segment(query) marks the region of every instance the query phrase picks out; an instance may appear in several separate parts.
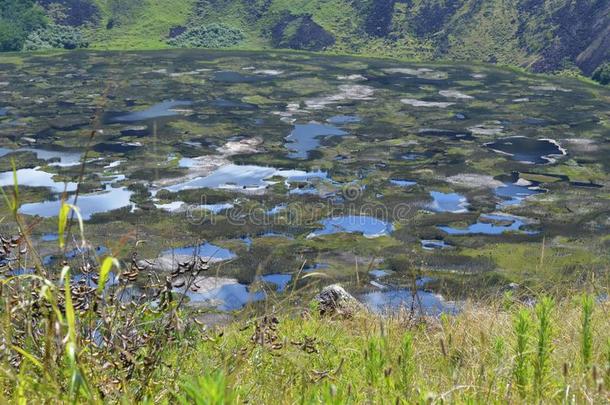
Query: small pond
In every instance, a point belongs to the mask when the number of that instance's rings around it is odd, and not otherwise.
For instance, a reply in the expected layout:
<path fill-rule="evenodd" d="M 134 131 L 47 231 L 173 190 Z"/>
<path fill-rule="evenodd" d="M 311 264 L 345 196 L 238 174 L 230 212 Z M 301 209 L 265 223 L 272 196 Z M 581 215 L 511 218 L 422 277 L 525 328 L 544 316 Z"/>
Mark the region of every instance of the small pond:
<path fill-rule="evenodd" d="M 468 205 L 467 198 L 457 193 L 446 193 L 433 191 L 429 193 L 433 199 L 433 202 L 428 206 L 432 211 L 439 212 L 462 213 L 467 212 L 469 204 Z"/>
<path fill-rule="evenodd" d="M 346 135 L 346 132 L 334 126 L 312 122 L 307 124 L 296 124 L 293 130 L 286 138 L 286 148 L 290 151 L 289 156 L 290 158 L 299 159 L 306 159 L 308 156 L 310 151 L 317 149 L 320 145 L 320 139 L 324 137 L 333 136 L 339 136 Z"/>
<path fill-rule="evenodd" d="M 322 221 L 323 229 L 315 231 L 309 234 L 308 238 L 339 233 L 354 233 L 361 234 L 367 238 L 374 238 L 389 235 L 393 230 L 393 226 L 389 223 L 370 216 L 365 216 L 350 215 L 338 217 L 328 218 Z"/>
<path fill-rule="evenodd" d="M 241 165 L 229 164 L 219 168 L 207 176 L 193 179 L 173 186 L 167 187 L 168 190 L 174 192 L 190 189 L 205 188 L 226 189 L 261 190 L 273 184 L 269 179 L 273 177 L 281 177 L 289 181 L 307 181 L 313 179 L 327 179 L 327 174 L 321 171 L 307 172 L 299 170 L 282 170 L 268 167 L 249 165 Z"/>
<path fill-rule="evenodd" d="M 76 203 L 83 220 L 89 220 L 95 214 L 107 212 L 122 208 L 132 206 L 130 199 L 133 193 L 127 189 L 122 187 L 114 188 L 108 184 L 103 192 L 80 195 Z M 57 216 L 61 206 L 61 200 L 54 200 L 52 201 L 46 201 L 38 203 L 31 203 L 22 205 L 19 211 L 23 214 L 30 215 L 36 215 L 47 218 Z M 74 197 L 71 197 L 68 202 L 74 205 Z"/>
<path fill-rule="evenodd" d="M 367 308 L 377 313 L 395 313 L 399 310 L 403 310 L 410 311 L 412 307 L 416 312 L 422 313 L 426 315 L 437 316 L 443 313 L 452 314 L 457 314 L 459 311 L 459 307 L 456 303 L 445 301 L 441 295 L 430 292 L 419 290 L 414 294 L 408 289 L 385 289 L 371 292 L 360 295 L 359 298 Z"/>
<path fill-rule="evenodd" d="M 535 164 L 545 164 L 554 162 L 555 158 L 566 154 L 566 152 L 556 141 L 548 139 L 535 139 L 524 137 L 511 137 L 497 140 L 486 144 L 487 147 L 496 152 L 510 156 L 514 160 L 524 163 Z"/>
<path fill-rule="evenodd" d="M 121 113 L 109 114 L 105 119 L 105 123 L 124 123 L 144 121 L 165 117 L 170 117 L 180 115 L 180 111 L 175 110 L 179 107 L 190 106 L 192 102 L 184 100 L 169 100 L 154 105 L 145 110 L 126 113 Z"/>
<path fill-rule="evenodd" d="M 465 228 L 460 228 L 445 226 L 438 226 L 439 229 L 450 235 L 470 235 L 474 234 L 495 235 L 500 235 L 509 232 L 518 232 L 532 235 L 538 233 L 534 231 L 525 231 L 521 229 L 526 225 L 524 220 L 518 217 L 506 214 L 485 214 L 480 216 L 479 220 L 475 223 Z"/>

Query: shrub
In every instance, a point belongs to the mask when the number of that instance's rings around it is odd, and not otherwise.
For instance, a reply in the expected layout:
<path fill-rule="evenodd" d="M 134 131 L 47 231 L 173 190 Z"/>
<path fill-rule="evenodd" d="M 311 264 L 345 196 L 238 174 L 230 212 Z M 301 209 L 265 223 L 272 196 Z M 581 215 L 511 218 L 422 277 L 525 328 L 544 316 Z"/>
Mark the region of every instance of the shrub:
<path fill-rule="evenodd" d="M 213 48 L 223 48 L 235 45 L 242 41 L 245 37 L 244 33 L 238 29 L 221 24 L 209 24 L 211 25 L 190 27 L 183 33 L 167 41 L 169 45 L 180 47 Z"/>
<path fill-rule="evenodd" d="M 23 48 L 27 50 L 55 49 L 53 48 L 67 49 L 86 48 L 89 44 L 82 34 L 80 29 L 74 27 L 51 24 L 45 28 L 39 29 L 31 33 L 28 37 Z"/>
<path fill-rule="evenodd" d="M 0 51 L 18 51 L 22 49 L 28 34 L 32 31 L 44 26 L 46 22 L 43 10 L 32 0 L 2 0 L 0 3 Z"/>
<path fill-rule="evenodd" d="M 607 85 L 610 84 L 610 62 L 608 62 L 598 67 L 595 71 L 592 76 L 592 79 L 598 82 L 603 85 Z"/>
<path fill-rule="evenodd" d="M 590 295 L 584 295 L 582 299 L 582 320 L 581 343 L 581 359 L 585 370 L 588 370 L 591 365 L 593 341 L 592 320 L 593 310 L 595 303 L 594 298 Z"/>
<path fill-rule="evenodd" d="M 515 363 L 513 371 L 516 385 L 522 397 L 525 397 L 525 390 L 529 376 L 528 359 L 529 344 L 531 332 L 531 318 L 528 310 L 523 309 L 518 312 L 514 324 L 514 328 L 516 336 L 515 353 Z"/>
<path fill-rule="evenodd" d="M 553 350 L 552 337 L 552 330 L 551 317 L 554 306 L 554 301 L 550 298 L 544 296 L 536 306 L 535 310 L 537 317 L 538 324 L 537 333 L 537 338 L 534 361 L 534 384 L 537 397 L 540 397 L 544 391 L 544 385 L 546 382 L 550 366 L 550 358 Z"/>

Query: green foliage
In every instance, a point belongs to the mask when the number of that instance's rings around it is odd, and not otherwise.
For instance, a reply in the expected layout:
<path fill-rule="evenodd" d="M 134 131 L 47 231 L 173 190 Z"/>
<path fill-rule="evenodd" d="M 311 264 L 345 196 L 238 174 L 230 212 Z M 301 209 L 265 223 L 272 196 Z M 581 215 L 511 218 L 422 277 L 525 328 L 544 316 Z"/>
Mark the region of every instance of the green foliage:
<path fill-rule="evenodd" d="M 413 336 L 410 332 L 404 334 L 401 347 L 400 357 L 398 362 L 400 367 L 399 372 L 399 387 L 407 393 L 412 388 L 415 382 L 415 358 Z"/>
<path fill-rule="evenodd" d="M 215 372 L 205 376 L 201 376 L 187 383 L 183 384 L 184 395 L 180 396 L 180 403 L 185 405 L 189 404 L 202 405 L 221 405 L 233 403 L 234 397 L 227 387 L 227 381 L 225 375 L 221 372 Z"/>
<path fill-rule="evenodd" d="M 0 51 L 18 51 L 22 49 L 28 35 L 32 31 L 44 26 L 46 22 L 43 9 L 36 4 L 34 0 L 0 0 Z"/>
<path fill-rule="evenodd" d="M 364 355 L 365 361 L 365 372 L 366 380 L 369 385 L 378 385 L 384 374 L 384 370 L 386 355 L 384 348 L 385 348 L 385 342 L 382 337 L 374 336 L 369 338 L 368 346 L 365 350 Z"/>
<path fill-rule="evenodd" d="M 515 361 L 513 373 L 515 379 L 515 383 L 522 397 L 525 397 L 525 391 L 529 375 L 529 344 L 531 333 L 531 319 L 529 311 L 523 309 L 518 312 L 514 324 L 514 328 L 516 337 L 515 350 Z"/>
<path fill-rule="evenodd" d="M 68 49 L 85 48 L 89 46 L 88 42 L 84 37 L 81 29 L 75 27 L 58 25 L 54 24 L 49 24 L 49 25 L 33 32 L 28 36 L 24 46 L 25 50 L 61 49 Z"/>
<path fill-rule="evenodd" d="M 543 297 L 536 306 L 535 310 L 538 322 L 537 329 L 537 336 L 535 356 L 533 360 L 534 376 L 534 387 L 537 398 L 541 398 L 549 371 L 551 354 L 553 349 L 552 338 L 552 329 L 551 318 L 554 305 L 554 301 L 548 297 Z"/>
<path fill-rule="evenodd" d="M 592 76 L 592 79 L 598 82 L 603 85 L 607 85 L 610 84 L 610 62 L 607 62 L 600 66 L 596 69 Z"/>
<path fill-rule="evenodd" d="M 97 23 L 100 17 L 100 9 L 97 0 L 38 0 L 39 4 L 44 7 L 47 15 L 52 21 L 59 25 L 72 26 L 80 26 Z"/>
<path fill-rule="evenodd" d="M 587 370 L 590 368 L 592 357 L 593 336 L 592 327 L 592 319 L 594 304 L 594 298 L 590 295 L 585 295 L 582 299 L 582 321 L 581 344 L 581 358 L 584 369 Z"/>
<path fill-rule="evenodd" d="M 208 25 L 197 26 L 188 28 L 185 32 L 178 36 L 168 40 L 168 44 L 173 46 L 182 47 L 207 48 L 224 48 L 233 46 L 241 42 L 246 37 L 242 31 L 223 24 L 212 24 Z"/>
<path fill-rule="evenodd" d="M 137 14 L 142 11 L 142 8 L 146 6 L 143 0 L 131 0 L 127 1 L 123 0 L 108 0 L 106 5 L 110 18 L 107 28 L 112 28 L 133 22 L 136 18 Z"/>

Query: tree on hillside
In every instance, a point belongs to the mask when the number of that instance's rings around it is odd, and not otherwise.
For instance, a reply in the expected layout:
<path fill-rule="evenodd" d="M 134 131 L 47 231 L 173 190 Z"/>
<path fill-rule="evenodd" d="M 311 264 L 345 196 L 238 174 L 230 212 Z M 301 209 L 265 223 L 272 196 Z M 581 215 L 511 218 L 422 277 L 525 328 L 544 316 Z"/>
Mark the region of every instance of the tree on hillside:
<path fill-rule="evenodd" d="M 0 51 L 18 51 L 22 49 L 26 39 L 30 32 L 31 32 L 46 25 L 46 20 L 43 9 L 33 0 L 0 0 Z"/>

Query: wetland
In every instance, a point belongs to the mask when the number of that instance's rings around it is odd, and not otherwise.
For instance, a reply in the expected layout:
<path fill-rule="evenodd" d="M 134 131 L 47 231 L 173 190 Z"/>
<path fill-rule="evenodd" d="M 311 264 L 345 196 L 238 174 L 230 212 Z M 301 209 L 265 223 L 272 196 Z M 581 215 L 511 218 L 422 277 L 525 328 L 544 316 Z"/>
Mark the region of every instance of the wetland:
<path fill-rule="evenodd" d="M 334 281 L 346 285 L 365 305 L 379 312 L 418 304 L 428 314 L 459 311 L 461 300 L 502 290 L 512 283 L 550 287 L 559 282 L 577 282 L 585 271 L 602 273 L 610 265 L 610 90 L 573 79 L 533 75 L 489 66 L 410 62 L 289 52 L 254 52 L 174 50 L 149 52 L 79 52 L 20 55 L 0 62 L 1 99 L 0 104 L 0 187 L 12 187 L 14 161 L 22 199 L 19 211 L 26 217 L 43 255 L 57 255 L 57 219 L 62 197 L 79 207 L 91 245 L 106 247 L 86 253 L 96 257 L 106 251 L 127 258 L 138 244 L 138 256 L 160 273 L 171 271 L 172 264 L 196 255 L 210 262 L 210 274 L 185 293 L 191 305 L 223 311 L 264 304 L 291 291 L 313 289 Z M 415 282 L 423 276 L 433 277 L 424 287 Z M 8 208 L 2 205 L 0 216 L 8 216 Z"/>

